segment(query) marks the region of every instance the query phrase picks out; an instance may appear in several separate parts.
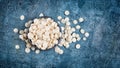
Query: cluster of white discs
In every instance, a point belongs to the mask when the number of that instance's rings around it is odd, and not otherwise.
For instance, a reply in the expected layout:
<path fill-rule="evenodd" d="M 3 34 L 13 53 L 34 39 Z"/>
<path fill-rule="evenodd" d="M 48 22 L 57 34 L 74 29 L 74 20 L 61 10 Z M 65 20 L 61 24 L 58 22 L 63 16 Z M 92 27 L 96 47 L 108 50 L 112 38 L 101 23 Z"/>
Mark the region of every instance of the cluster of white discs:
<path fill-rule="evenodd" d="M 39 18 L 35 18 L 33 21 L 31 20 L 26 23 L 25 22 L 25 27 L 27 27 L 23 30 L 20 30 L 19 33 L 19 35 L 20 33 L 19 38 L 27 43 L 26 44 L 25 52 L 28 53 L 30 52 L 30 49 L 34 51 L 34 49 L 36 54 L 40 53 L 40 50 L 45 50 L 55 47 L 55 52 L 59 53 L 57 54 L 62 54 L 65 52 L 59 47 L 63 46 L 67 48 L 69 48 L 70 44 L 70 43 L 74 43 L 81 40 L 81 38 L 85 41 L 85 39 L 86 41 L 88 36 L 89 38 L 89 33 L 83 29 L 82 30 L 81 26 L 77 23 L 85 21 L 84 20 L 81 16 L 78 20 L 74 20 L 71 22 L 69 17 L 62 18 L 64 17 L 60 16 L 57 17 L 58 21 L 59 22 L 55 22 L 53 19 L 49 18 L 45 18 L 40 16 L 44 16 L 42 12 L 39 16 L 41 17 Z M 84 34 L 84 37 L 82 37 L 78 33 L 77 35 L 76 30 L 79 30 L 81 34 Z M 76 49 L 78 49 L 82 46 L 80 44 L 76 44 Z M 65 12 L 66 17 L 67 16 L 71 13 L 67 10 Z M 18 32 L 18 30 L 16 27 L 13 31 L 16 33 Z M 76 25 L 77 26 L 73 27 L 71 25 L 72 23 Z M 20 18 L 22 20 L 24 20 L 22 19 L 26 17 L 23 17 L 23 14 Z M 64 24 L 64 26 L 57 26 L 61 24 Z M 17 44 L 16 49 L 19 49 L 18 45 Z"/>
<path fill-rule="evenodd" d="M 30 39 L 32 43 L 32 45 L 34 45 L 39 49 L 44 50 L 49 49 L 53 47 L 54 47 L 55 44 L 58 44 L 58 40 L 60 37 L 60 30 L 56 22 L 53 22 L 55 21 L 50 18 L 41 18 L 39 19 L 34 19 L 34 21 L 29 28 L 28 37 L 28 39 Z"/>

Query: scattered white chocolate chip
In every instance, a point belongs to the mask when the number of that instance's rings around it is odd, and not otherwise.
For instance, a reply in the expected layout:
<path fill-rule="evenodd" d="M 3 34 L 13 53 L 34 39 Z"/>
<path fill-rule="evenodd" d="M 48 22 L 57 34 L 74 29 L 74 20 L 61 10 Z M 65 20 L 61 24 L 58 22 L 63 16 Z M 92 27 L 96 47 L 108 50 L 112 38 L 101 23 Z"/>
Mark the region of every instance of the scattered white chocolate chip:
<path fill-rule="evenodd" d="M 25 52 L 28 53 L 30 53 L 30 49 L 29 48 L 25 48 Z"/>
<path fill-rule="evenodd" d="M 13 29 L 14 33 L 18 33 L 18 29 L 16 28 Z"/>
<path fill-rule="evenodd" d="M 39 54 L 40 52 L 40 50 L 38 49 L 34 51 L 36 52 L 34 53 Z"/>
<path fill-rule="evenodd" d="M 80 44 L 76 44 L 76 49 L 80 49 Z"/>
<path fill-rule="evenodd" d="M 83 40 L 86 41 L 87 40 L 86 37 L 83 37 Z"/>
<path fill-rule="evenodd" d="M 79 31 L 83 34 L 86 32 L 84 31 L 86 30 L 82 29 Z"/>
<path fill-rule="evenodd" d="M 44 16 L 43 12 L 42 14 L 41 12 L 39 16 L 40 17 Z"/>
<path fill-rule="evenodd" d="M 79 19 L 79 22 L 83 22 L 84 20 L 81 16 Z"/>
<path fill-rule="evenodd" d="M 76 25 L 76 29 L 80 29 L 81 28 L 80 25 Z"/>
<path fill-rule="evenodd" d="M 29 22 L 25 23 L 25 27 L 29 27 L 31 25 L 28 23 Z"/>
<path fill-rule="evenodd" d="M 19 37 L 21 40 L 25 40 L 24 39 L 23 35 L 19 35 Z"/>
<path fill-rule="evenodd" d="M 63 54 L 63 50 L 61 49 L 57 46 L 55 48 L 55 52 L 59 54 Z"/>
<path fill-rule="evenodd" d="M 89 33 L 87 31 L 85 34 L 85 37 L 89 37 Z"/>
<path fill-rule="evenodd" d="M 20 20 L 24 20 L 25 16 L 24 18 L 24 15 L 21 15 L 20 18 Z"/>
<path fill-rule="evenodd" d="M 60 16 L 58 16 L 57 19 L 60 20 L 63 18 Z"/>
<path fill-rule="evenodd" d="M 63 54 L 65 52 L 62 50 L 63 49 L 59 50 L 59 54 Z"/>
<path fill-rule="evenodd" d="M 55 52 L 58 53 L 59 53 L 60 48 L 57 46 L 55 48 Z"/>
<path fill-rule="evenodd" d="M 70 13 L 67 9 L 65 12 L 65 15 L 69 15 Z"/>
<path fill-rule="evenodd" d="M 79 22 L 77 20 L 73 20 L 73 23 L 76 24 Z"/>
<path fill-rule="evenodd" d="M 21 30 L 20 29 L 19 34 L 23 34 L 24 32 L 25 31 Z"/>
<path fill-rule="evenodd" d="M 15 45 L 15 48 L 18 49 L 21 47 L 19 45 Z"/>
<path fill-rule="evenodd" d="M 32 49 L 34 52 L 35 48 L 36 47 L 31 47 L 31 51 Z"/>

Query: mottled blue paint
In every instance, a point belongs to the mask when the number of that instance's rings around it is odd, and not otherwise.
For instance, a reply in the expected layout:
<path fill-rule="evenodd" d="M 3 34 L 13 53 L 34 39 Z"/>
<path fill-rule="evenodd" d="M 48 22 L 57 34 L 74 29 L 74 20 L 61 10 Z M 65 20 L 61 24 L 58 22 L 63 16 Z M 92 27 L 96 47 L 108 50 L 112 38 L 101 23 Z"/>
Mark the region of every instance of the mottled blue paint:
<path fill-rule="evenodd" d="M 120 1 L 118 0 L 0 0 L 0 68 L 119 68 L 120 66 Z M 85 21 L 84 23 L 80 23 L 81 27 L 83 28 L 90 33 L 90 36 L 86 42 L 81 41 L 76 43 L 81 43 L 81 49 L 77 50 L 74 45 L 76 44 L 72 43 L 69 49 L 67 49 L 63 48 L 64 52 L 64 54 L 62 55 L 58 55 L 58 54 L 54 52 L 54 48 L 46 51 L 42 51 L 39 55 L 37 55 L 33 52 L 32 51 L 29 55 L 24 52 L 25 44 L 23 41 L 19 40 L 18 35 L 13 32 L 13 30 L 16 26 L 19 29 L 25 29 L 24 24 L 29 20 L 39 16 L 39 15 L 42 11 L 46 16 L 50 16 L 54 19 L 57 20 L 56 16 L 60 15 L 64 17 L 64 12 L 65 10 L 69 10 L 71 14 L 69 16 L 72 20 L 75 19 L 79 19 L 77 18 L 82 17 L 86 20 Z M 19 18 L 21 14 L 25 15 L 25 20 L 21 21 Z M 16 43 L 20 45 L 20 50 L 16 50 L 15 47 Z"/>

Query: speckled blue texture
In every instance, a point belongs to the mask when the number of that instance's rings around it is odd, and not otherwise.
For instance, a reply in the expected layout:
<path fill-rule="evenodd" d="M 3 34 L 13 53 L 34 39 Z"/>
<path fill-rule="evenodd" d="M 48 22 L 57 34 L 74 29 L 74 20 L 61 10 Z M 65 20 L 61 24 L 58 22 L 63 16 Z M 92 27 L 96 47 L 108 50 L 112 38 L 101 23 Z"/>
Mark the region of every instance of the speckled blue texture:
<path fill-rule="evenodd" d="M 0 68 L 120 68 L 120 0 L 0 0 Z M 81 41 L 76 43 L 81 43 L 81 49 L 77 50 L 76 48 L 75 50 L 75 44 L 71 44 L 69 49 L 61 48 L 64 50 L 64 54 L 60 55 L 54 52 L 54 48 L 46 51 L 42 51 L 39 55 L 35 54 L 32 50 L 32 52 L 28 54 L 24 53 L 25 43 L 18 38 L 18 34 L 14 34 L 13 30 L 16 26 L 19 29 L 25 29 L 24 24 L 29 20 L 39 16 L 39 15 L 42 11 L 46 16 L 49 16 L 56 20 L 57 20 L 56 16 L 60 15 L 64 17 L 64 12 L 65 10 L 69 10 L 71 14 L 69 16 L 72 20 L 75 19 L 79 19 L 77 18 L 82 17 L 86 20 L 85 21 L 84 23 L 80 23 L 81 27 L 83 28 L 90 33 L 90 36 L 86 42 Z M 25 15 L 25 20 L 21 21 L 19 18 L 21 14 Z M 20 45 L 20 50 L 16 50 L 15 47 L 16 43 Z"/>

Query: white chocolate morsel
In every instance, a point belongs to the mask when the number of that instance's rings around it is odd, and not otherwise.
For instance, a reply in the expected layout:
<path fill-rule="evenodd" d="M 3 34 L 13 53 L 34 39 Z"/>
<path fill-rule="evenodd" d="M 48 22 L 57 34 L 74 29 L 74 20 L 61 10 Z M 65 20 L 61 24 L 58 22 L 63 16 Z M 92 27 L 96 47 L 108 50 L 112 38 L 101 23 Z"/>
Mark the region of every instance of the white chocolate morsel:
<path fill-rule="evenodd" d="M 69 44 L 64 47 L 68 48 L 70 47 L 70 46 Z"/>
<path fill-rule="evenodd" d="M 64 25 L 65 23 L 65 19 L 61 19 L 61 21 Z"/>
<path fill-rule="evenodd" d="M 19 45 L 15 45 L 15 49 L 19 49 L 21 47 Z"/>
<path fill-rule="evenodd" d="M 81 28 L 80 25 L 76 25 L 76 29 L 80 29 Z"/>
<path fill-rule="evenodd" d="M 25 31 L 21 30 L 20 29 L 19 34 L 24 34 L 24 32 Z"/>
<path fill-rule="evenodd" d="M 28 31 L 28 29 L 24 29 L 24 32 L 27 33 Z"/>
<path fill-rule="evenodd" d="M 83 37 L 83 40 L 86 41 L 88 39 L 85 37 Z"/>
<path fill-rule="evenodd" d="M 65 28 L 63 27 L 61 27 L 61 29 L 63 32 Z"/>
<path fill-rule="evenodd" d="M 24 15 L 21 15 L 20 18 L 20 20 L 24 20 L 25 16 L 24 18 Z"/>
<path fill-rule="evenodd" d="M 18 29 L 16 28 L 13 29 L 14 33 L 18 33 Z"/>
<path fill-rule="evenodd" d="M 66 25 L 70 25 L 70 22 L 66 22 Z"/>
<path fill-rule="evenodd" d="M 72 37 L 75 37 L 76 35 L 76 33 L 72 33 Z"/>
<path fill-rule="evenodd" d="M 77 41 L 80 41 L 81 39 L 81 37 L 77 37 Z"/>
<path fill-rule="evenodd" d="M 44 16 L 43 12 L 42 14 L 41 12 L 39 16 L 40 17 Z"/>
<path fill-rule="evenodd" d="M 83 35 L 85 35 L 85 37 L 89 37 L 89 33 L 87 32 Z"/>
<path fill-rule="evenodd" d="M 39 54 L 40 52 L 40 50 L 38 49 L 34 51 L 36 52 L 34 53 Z"/>
<path fill-rule="evenodd" d="M 73 23 L 76 24 L 79 22 L 77 20 L 73 20 Z"/>
<path fill-rule="evenodd" d="M 57 19 L 60 20 L 63 18 L 60 16 L 58 16 Z"/>
<path fill-rule="evenodd" d="M 23 35 L 19 35 L 19 37 L 21 40 L 25 40 L 24 39 Z"/>
<path fill-rule="evenodd" d="M 58 53 L 59 53 L 60 48 L 57 46 L 55 48 L 55 52 Z"/>
<path fill-rule="evenodd" d="M 79 22 L 83 22 L 84 20 L 84 18 L 80 17 L 79 20 Z"/>
<path fill-rule="evenodd" d="M 25 48 L 25 52 L 28 53 L 30 53 L 30 49 L 29 48 Z"/>
<path fill-rule="evenodd" d="M 65 15 L 69 15 L 70 13 L 67 9 L 65 12 Z"/>
<path fill-rule="evenodd" d="M 66 17 L 65 20 L 67 23 L 69 21 L 69 17 Z"/>
<path fill-rule="evenodd" d="M 32 49 L 34 52 L 35 48 L 36 47 L 31 47 L 31 51 Z"/>
<path fill-rule="evenodd" d="M 70 29 L 72 30 L 73 33 L 75 30 L 75 28 Z"/>
<path fill-rule="evenodd" d="M 59 54 L 63 54 L 65 52 L 62 50 L 63 49 L 59 50 Z"/>
<path fill-rule="evenodd" d="M 86 30 L 82 29 L 79 31 L 83 34 L 86 32 L 84 31 Z"/>
<path fill-rule="evenodd" d="M 30 25 L 32 21 L 27 22 L 25 23 L 25 27 L 30 27 Z"/>
<path fill-rule="evenodd" d="M 28 42 L 26 45 L 27 48 L 31 48 L 31 46 Z"/>
<path fill-rule="evenodd" d="M 34 37 L 33 33 L 28 33 L 28 35 L 27 35 L 29 39 L 33 39 Z"/>
<path fill-rule="evenodd" d="M 59 54 L 63 54 L 63 50 L 61 49 L 57 46 L 55 48 L 55 52 Z"/>
<path fill-rule="evenodd" d="M 73 38 L 72 41 L 75 42 L 76 42 L 76 38 Z"/>
<path fill-rule="evenodd" d="M 80 49 L 80 44 L 76 44 L 76 49 Z"/>

